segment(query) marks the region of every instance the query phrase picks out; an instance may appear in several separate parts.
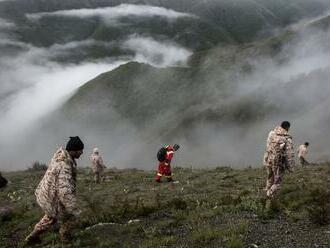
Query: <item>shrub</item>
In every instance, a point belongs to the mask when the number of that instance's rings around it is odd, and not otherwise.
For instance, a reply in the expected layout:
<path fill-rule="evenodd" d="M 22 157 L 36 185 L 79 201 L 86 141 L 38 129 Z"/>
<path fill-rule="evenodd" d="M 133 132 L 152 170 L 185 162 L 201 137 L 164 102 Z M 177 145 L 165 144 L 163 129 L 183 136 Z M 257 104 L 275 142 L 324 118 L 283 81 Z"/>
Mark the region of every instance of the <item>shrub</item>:
<path fill-rule="evenodd" d="M 185 210 L 187 208 L 187 204 L 185 200 L 179 198 L 176 198 L 172 199 L 172 200 L 168 202 L 168 206 L 169 206 L 175 209 L 180 210 Z"/>
<path fill-rule="evenodd" d="M 213 240 L 221 238 L 223 234 L 222 233 L 222 232 L 217 230 L 210 226 L 199 226 L 199 227 L 194 229 L 191 234 L 191 237 L 194 242 L 201 246 L 201 247 L 206 246 L 212 242 Z"/>
<path fill-rule="evenodd" d="M 38 162 L 40 161 L 35 161 L 32 165 L 32 166 L 28 168 L 28 171 L 43 171 L 47 170 L 48 166 L 44 163 Z"/>
<path fill-rule="evenodd" d="M 328 224 L 330 220 L 330 192 L 325 189 L 318 188 L 311 191 L 310 194 L 312 201 L 312 202 L 311 206 L 307 208 L 308 213 L 309 217 L 312 222 L 317 224 L 324 225 Z"/>

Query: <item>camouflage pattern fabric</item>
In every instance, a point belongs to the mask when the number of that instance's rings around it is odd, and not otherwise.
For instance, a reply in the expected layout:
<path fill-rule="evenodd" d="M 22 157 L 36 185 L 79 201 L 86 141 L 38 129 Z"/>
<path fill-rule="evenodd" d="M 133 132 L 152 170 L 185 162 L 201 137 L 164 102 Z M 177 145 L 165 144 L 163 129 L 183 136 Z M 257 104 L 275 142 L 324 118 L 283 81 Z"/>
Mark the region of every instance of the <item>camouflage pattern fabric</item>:
<path fill-rule="evenodd" d="M 267 191 L 267 196 L 270 197 L 274 197 L 276 193 L 277 193 L 281 186 L 282 181 L 283 181 L 285 169 L 282 167 L 267 167 L 267 183 L 266 187 Z"/>
<path fill-rule="evenodd" d="M 306 159 L 307 153 L 308 153 L 308 149 L 306 145 L 300 145 L 297 152 L 298 153 L 298 157 L 300 162 L 300 165 L 303 167 L 309 165 L 309 163 Z"/>
<path fill-rule="evenodd" d="M 269 133 L 267 141 L 267 146 L 266 151 L 264 155 L 264 164 L 267 170 L 267 179 L 266 186 L 267 196 L 273 197 L 279 189 L 282 182 L 284 174 L 286 169 L 291 170 L 294 166 L 294 151 L 292 138 L 285 129 L 281 127 L 277 127 Z"/>
<path fill-rule="evenodd" d="M 308 165 L 310 165 L 310 163 L 303 157 L 299 157 L 299 161 L 301 166 L 304 167 Z"/>
<path fill-rule="evenodd" d="M 71 215 L 63 213 L 61 213 L 57 218 L 51 217 L 47 216 L 49 215 L 44 215 L 44 216 L 35 226 L 33 232 L 29 235 L 39 235 L 45 232 L 55 225 L 58 224 L 60 225 L 59 233 L 62 241 L 68 241 L 72 239 L 71 235 L 71 231 L 73 227 L 74 227 L 76 223 L 76 219 Z"/>
<path fill-rule="evenodd" d="M 35 194 L 39 205 L 43 210 L 47 216 L 52 217 L 57 217 L 59 213 L 64 212 L 75 215 L 74 214 L 78 211 L 77 207 L 76 190 L 76 164 L 67 151 L 62 148 L 60 148 L 54 155 L 44 176 L 37 188 Z"/>
<path fill-rule="evenodd" d="M 0 188 L 1 188 L 5 187 L 8 183 L 8 182 L 1 174 L 0 172 Z"/>
<path fill-rule="evenodd" d="M 45 213 L 43 217 L 35 226 L 31 234 L 27 236 L 26 241 L 32 240 L 33 238 L 37 237 L 42 233 L 46 231 L 52 226 L 59 222 L 60 228 L 60 235 L 62 240 L 67 242 L 71 237 L 70 232 L 75 222 L 75 216 L 79 214 L 80 212 L 77 207 L 76 190 L 76 163 L 74 159 L 72 159 L 68 152 L 61 147 L 54 155 L 44 176 L 37 188 L 35 194 L 39 205 Z"/>
<path fill-rule="evenodd" d="M 91 156 L 91 167 L 94 174 L 94 179 L 96 183 L 99 183 L 101 180 L 103 176 L 104 170 L 107 167 L 104 164 L 102 157 L 102 156 L 97 153 L 94 152 Z"/>

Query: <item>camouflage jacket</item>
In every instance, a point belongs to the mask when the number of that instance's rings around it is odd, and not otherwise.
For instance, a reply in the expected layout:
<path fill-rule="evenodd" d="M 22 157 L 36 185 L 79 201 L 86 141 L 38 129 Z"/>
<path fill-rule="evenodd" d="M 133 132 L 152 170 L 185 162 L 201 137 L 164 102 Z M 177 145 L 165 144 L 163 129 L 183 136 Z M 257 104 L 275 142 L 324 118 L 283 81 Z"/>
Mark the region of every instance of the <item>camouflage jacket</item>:
<path fill-rule="evenodd" d="M 55 217 L 61 212 L 62 213 L 74 214 L 79 211 L 77 210 L 76 187 L 76 162 L 71 157 L 67 151 L 62 148 L 60 148 L 54 155 L 44 176 L 37 188 L 35 194 L 39 205 L 45 212 L 48 216 Z"/>
<path fill-rule="evenodd" d="M 91 160 L 91 167 L 94 173 L 98 172 L 102 172 L 106 167 L 104 164 L 103 160 L 101 155 L 93 153 L 90 158 Z"/>
<path fill-rule="evenodd" d="M 298 152 L 298 157 L 301 158 L 301 157 L 305 158 L 308 152 L 308 148 L 304 145 L 300 145 L 300 147 L 298 149 L 297 154 Z"/>
<path fill-rule="evenodd" d="M 274 167 L 281 166 L 290 169 L 294 166 L 294 151 L 292 138 L 285 129 L 281 127 L 277 127 L 269 133 L 267 141 L 267 146 L 266 151 L 264 157 L 264 165 L 268 167 Z"/>

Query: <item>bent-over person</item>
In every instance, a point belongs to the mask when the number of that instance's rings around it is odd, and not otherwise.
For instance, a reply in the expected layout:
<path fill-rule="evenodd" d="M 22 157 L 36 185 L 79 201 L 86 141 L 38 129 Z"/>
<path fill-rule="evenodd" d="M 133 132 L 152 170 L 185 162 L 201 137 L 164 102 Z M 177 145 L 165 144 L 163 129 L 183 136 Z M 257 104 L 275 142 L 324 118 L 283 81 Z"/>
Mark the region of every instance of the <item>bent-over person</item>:
<path fill-rule="evenodd" d="M 284 175 L 286 170 L 292 171 L 294 164 L 294 151 L 292 138 L 288 132 L 290 128 L 290 123 L 287 121 L 283 122 L 268 134 L 267 145 L 266 151 L 264 155 L 264 164 L 266 168 L 267 172 L 267 180 L 265 189 L 268 197 L 274 197 L 280 188 L 281 184 L 282 184 Z"/>
<path fill-rule="evenodd" d="M 78 136 L 69 138 L 71 139 L 67 142 L 66 149 L 60 148 L 56 151 L 43 178 L 37 188 L 35 193 L 38 205 L 40 206 L 44 213 L 43 217 L 35 226 L 33 231 L 26 237 L 25 242 L 30 243 L 40 242 L 39 236 L 46 231 L 52 226 L 59 222 L 59 228 L 60 237 L 62 242 L 68 242 L 72 241 L 71 230 L 74 227 L 76 218 L 81 212 L 78 208 L 76 194 L 76 170 L 77 165 L 76 160 L 83 154 L 84 145 Z"/>

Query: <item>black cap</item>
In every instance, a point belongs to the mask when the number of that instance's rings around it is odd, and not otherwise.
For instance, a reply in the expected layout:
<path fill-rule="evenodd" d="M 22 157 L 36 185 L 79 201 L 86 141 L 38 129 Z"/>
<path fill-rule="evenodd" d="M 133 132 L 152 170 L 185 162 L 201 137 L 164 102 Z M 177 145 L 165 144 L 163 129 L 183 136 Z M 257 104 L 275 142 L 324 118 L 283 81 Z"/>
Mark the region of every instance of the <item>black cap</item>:
<path fill-rule="evenodd" d="M 286 130 L 288 130 L 290 127 L 290 122 L 286 121 L 284 121 L 281 123 L 281 127 Z"/>
<path fill-rule="evenodd" d="M 77 136 L 73 137 L 70 137 L 70 139 L 67 143 L 66 146 L 66 150 L 69 151 L 77 151 L 82 150 L 84 149 L 84 145 L 80 138 Z"/>

